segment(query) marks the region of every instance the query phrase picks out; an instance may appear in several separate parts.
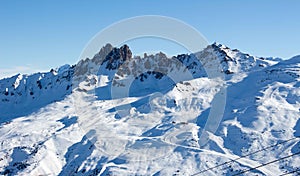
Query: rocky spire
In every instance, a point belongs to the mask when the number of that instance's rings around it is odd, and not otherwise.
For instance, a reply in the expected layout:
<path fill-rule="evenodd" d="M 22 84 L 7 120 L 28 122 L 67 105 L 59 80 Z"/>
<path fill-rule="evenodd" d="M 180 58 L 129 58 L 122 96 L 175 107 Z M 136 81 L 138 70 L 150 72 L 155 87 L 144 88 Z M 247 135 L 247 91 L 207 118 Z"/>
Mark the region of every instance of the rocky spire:
<path fill-rule="evenodd" d="M 97 64 L 101 63 L 106 57 L 113 49 L 113 46 L 109 43 L 107 44 L 103 47 L 100 50 L 93 58 L 92 61 L 93 62 Z"/>
<path fill-rule="evenodd" d="M 126 45 L 121 46 L 123 47 L 117 48 L 113 48 L 107 55 L 101 64 L 101 65 L 106 64 L 106 68 L 110 70 L 113 70 L 119 68 L 119 66 L 123 64 L 126 60 L 128 60 L 132 58 L 132 53 L 128 46 Z"/>

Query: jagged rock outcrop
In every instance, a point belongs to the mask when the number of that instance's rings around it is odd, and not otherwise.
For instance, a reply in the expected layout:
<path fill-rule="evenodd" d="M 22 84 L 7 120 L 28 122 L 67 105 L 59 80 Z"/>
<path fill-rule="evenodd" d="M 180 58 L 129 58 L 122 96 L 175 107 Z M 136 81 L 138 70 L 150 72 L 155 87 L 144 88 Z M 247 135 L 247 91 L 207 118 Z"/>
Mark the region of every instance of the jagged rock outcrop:
<path fill-rule="evenodd" d="M 117 69 L 126 61 L 127 61 L 132 58 L 132 53 L 128 46 L 126 45 L 121 46 L 123 47 L 117 48 L 113 48 L 105 57 L 105 58 L 101 64 L 101 65 L 106 64 L 106 66 L 105 68 L 109 70 L 113 70 Z"/>

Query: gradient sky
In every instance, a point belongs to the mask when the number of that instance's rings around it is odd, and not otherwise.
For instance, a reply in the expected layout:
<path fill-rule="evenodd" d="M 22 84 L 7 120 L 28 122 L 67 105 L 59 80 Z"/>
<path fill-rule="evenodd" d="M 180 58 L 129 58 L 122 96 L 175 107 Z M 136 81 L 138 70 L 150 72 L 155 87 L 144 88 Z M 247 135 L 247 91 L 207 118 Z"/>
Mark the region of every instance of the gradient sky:
<path fill-rule="evenodd" d="M 64 64 L 73 64 L 77 63 L 80 53 L 91 38 L 104 28 L 120 20 L 131 17 L 143 15 L 162 15 L 179 19 L 194 27 L 205 36 L 209 43 L 216 41 L 232 48 L 237 48 L 244 52 L 257 56 L 267 56 L 280 57 L 286 59 L 300 53 L 300 0 L 279 0 L 225 1 L 218 0 L 214 1 L 195 1 L 189 0 L 185 1 L 169 0 L 162 1 L 156 0 L 149 1 L 143 0 L 113 1 L 51 1 L 29 0 L 25 1 L 17 0 L 0 0 L 0 77 L 10 76 L 19 72 L 24 73 L 31 73 L 37 71 L 46 71 Z M 147 46 L 132 43 L 131 49 L 138 54 L 149 50 L 150 39 Z M 175 50 L 180 52 L 180 48 L 175 46 L 163 51 L 170 55 L 175 54 Z M 155 51 L 160 49 L 160 45 L 156 45 L 150 50 Z"/>

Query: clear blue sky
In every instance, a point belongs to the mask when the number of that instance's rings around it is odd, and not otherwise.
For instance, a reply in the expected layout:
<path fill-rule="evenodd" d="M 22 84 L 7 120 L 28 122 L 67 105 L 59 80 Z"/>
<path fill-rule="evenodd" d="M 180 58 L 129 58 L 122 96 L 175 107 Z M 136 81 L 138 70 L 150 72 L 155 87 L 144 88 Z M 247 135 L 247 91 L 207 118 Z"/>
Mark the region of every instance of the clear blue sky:
<path fill-rule="evenodd" d="M 224 1 L 219 0 L 213 1 L 197 1 L 189 0 L 185 1 L 169 0 L 163 1 L 155 0 L 151 1 L 141 0 L 115 1 L 50 1 L 30 0 L 26 1 L 6 0 L 0 0 L 0 77 L 6 76 L 19 72 L 30 72 L 42 70 L 46 71 L 64 64 L 75 64 L 78 60 L 80 53 L 89 40 L 98 32 L 109 25 L 125 18 L 143 15 L 160 15 L 169 16 L 184 21 L 199 30 L 207 39 L 211 43 L 215 41 L 257 56 L 272 56 L 285 58 L 289 58 L 300 53 L 300 0 L 280 0 Z M 133 51 L 139 53 L 144 48 L 133 48 Z"/>

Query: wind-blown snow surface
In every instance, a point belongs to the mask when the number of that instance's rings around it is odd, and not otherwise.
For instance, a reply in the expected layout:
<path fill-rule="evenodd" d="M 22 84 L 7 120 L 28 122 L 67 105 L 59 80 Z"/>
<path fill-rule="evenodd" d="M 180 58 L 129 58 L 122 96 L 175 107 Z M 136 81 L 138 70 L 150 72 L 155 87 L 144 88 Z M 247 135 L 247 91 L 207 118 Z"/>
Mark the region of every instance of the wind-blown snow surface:
<path fill-rule="evenodd" d="M 128 47 L 114 48 L 110 45 L 105 46 L 94 58 L 81 61 L 75 66 L 65 66 L 47 73 L 39 73 L 32 75 L 18 75 L 0 81 L 0 175 L 154 175 L 236 175 L 279 175 L 290 172 L 296 173 L 300 168 L 300 119 L 300 56 L 285 60 L 254 57 L 229 48 L 223 45 L 212 44 L 199 53 L 168 58 L 163 53 L 147 56 L 145 58 L 133 57 Z M 225 111 L 216 131 L 212 131 L 207 124 L 215 95 L 225 87 L 227 93 Z M 223 79 L 215 75 L 207 77 L 205 70 L 211 73 L 218 71 L 224 75 Z M 216 63 L 220 66 L 214 70 L 212 65 Z"/>

